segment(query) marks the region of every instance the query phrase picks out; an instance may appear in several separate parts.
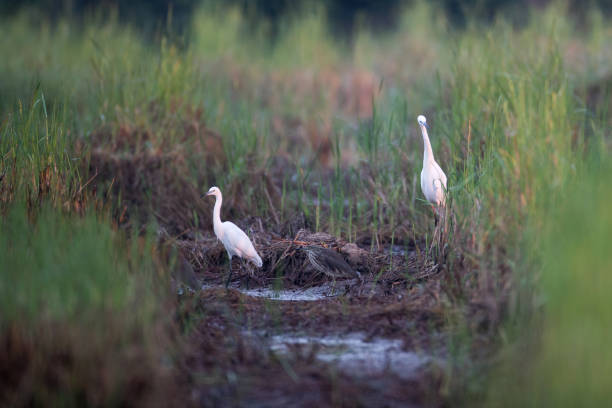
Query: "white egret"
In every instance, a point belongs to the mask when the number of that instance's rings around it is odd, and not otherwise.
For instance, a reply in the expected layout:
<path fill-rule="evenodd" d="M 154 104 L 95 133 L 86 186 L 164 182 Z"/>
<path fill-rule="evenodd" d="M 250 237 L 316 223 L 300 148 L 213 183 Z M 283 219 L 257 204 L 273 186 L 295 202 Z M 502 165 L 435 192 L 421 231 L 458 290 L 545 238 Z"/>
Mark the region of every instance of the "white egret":
<path fill-rule="evenodd" d="M 233 223 L 229 221 L 221 222 L 220 213 L 222 202 L 222 193 L 218 187 L 212 186 L 205 196 L 215 196 L 216 200 L 213 212 L 213 224 L 215 235 L 223 244 L 229 256 L 229 271 L 226 283 L 226 287 L 228 286 L 231 278 L 231 265 L 232 257 L 235 256 L 249 260 L 258 268 L 262 266 L 262 260 L 257 252 L 248 236 L 237 226 Z"/>
<path fill-rule="evenodd" d="M 428 127 L 425 116 L 419 115 L 417 119 L 423 136 L 424 147 L 423 168 L 421 174 L 421 189 L 427 200 L 431 203 L 435 214 L 437 210 L 440 216 L 441 210 L 445 205 L 445 197 L 447 182 L 447 177 L 434 158 L 433 152 L 427 131 Z"/>

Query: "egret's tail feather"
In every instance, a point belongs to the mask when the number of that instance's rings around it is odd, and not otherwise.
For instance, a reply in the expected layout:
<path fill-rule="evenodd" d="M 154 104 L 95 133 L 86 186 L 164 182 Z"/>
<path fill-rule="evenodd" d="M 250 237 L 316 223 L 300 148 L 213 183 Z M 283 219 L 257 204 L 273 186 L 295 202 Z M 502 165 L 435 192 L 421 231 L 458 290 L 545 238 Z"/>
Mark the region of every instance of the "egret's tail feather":
<path fill-rule="evenodd" d="M 250 260 L 255 266 L 259 268 L 262 267 L 263 263 L 261 257 L 256 253 L 250 259 Z"/>

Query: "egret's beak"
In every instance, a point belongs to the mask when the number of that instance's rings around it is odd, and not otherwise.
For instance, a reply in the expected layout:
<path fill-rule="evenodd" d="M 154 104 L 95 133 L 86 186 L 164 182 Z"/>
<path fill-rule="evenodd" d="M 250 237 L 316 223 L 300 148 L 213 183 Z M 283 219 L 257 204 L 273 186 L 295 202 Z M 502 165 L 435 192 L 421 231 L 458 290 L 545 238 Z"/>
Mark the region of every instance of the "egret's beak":
<path fill-rule="evenodd" d="M 215 194 L 212 192 L 208 192 L 204 195 L 206 196 L 210 196 Z"/>
<path fill-rule="evenodd" d="M 428 127 L 427 123 L 423 123 L 423 126 L 428 129 L 429 129 L 429 125 Z"/>

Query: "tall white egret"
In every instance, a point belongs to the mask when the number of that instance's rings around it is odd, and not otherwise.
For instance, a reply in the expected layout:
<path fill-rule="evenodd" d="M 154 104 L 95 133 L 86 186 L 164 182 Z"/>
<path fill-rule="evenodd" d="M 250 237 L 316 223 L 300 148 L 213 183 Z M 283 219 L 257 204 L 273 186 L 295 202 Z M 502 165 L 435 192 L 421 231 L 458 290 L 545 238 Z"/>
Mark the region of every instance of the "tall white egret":
<path fill-rule="evenodd" d="M 248 236 L 237 226 L 233 223 L 229 221 L 221 222 L 220 213 L 222 202 L 222 193 L 218 187 L 212 186 L 205 196 L 215 196 L 216 200 L 213 212 L 213 224 L 215 235 L 223 244 L 229 256 L 229 271 L 225 287 L 229 286 L 232 271 L 231 266 L 232 257 L 235 256 L 249 260 L 258 268 L 262 266 L 262 260 L 253 245 Z"/>
<path fill-rule="evenodd" d="M 435 214 L 437 210 L 440 216 L 441 214 L 440 210 L 445 206 L 445 197 L 447 182 L 447 177 L 434 158 L 433 152 L 427 131 L 428 127 L 425 116 L 419 115 L 417 119 L 421 130 L 424 144 L 423 168 L 421 174 L 421 189 L 427 200 L 431 203 Z"/>

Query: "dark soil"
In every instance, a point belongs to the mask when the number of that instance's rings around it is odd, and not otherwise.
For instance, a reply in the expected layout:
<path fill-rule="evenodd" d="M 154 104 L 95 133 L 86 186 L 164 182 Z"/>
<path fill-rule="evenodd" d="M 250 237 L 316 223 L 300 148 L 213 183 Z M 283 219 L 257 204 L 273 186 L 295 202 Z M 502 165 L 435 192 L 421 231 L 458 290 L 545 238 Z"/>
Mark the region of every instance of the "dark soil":
<path fill-rule="evenodd" d="M 410 379 L 403 378 L 390 371 L 366 376 L 354 375 L 316 358 L 317 344 L 293 345 L 288 353 L 274 353 L 259 339 L 278 334 L 297 333 L 313 336 L 346 336 L 357 333 L 364 334 L 366 339 L 399 339 L 405 350 L 417 350 L 441 359 L 445 358 L 445 312 L 440 300 L 440 277 L 437 266 L 417 254 L 425 251 L 412 245 L 405 254 L 390 248 L 374 253 L 326 234 L 300 230 L 293 239 L 279 238 L 259 230 L 256 223 L 249 230 L 265 264 L 259 269 L 235 260 L 233 271 L 233 282 L 228 290 L 223 287 L 228 265 L 224 249 L 213 236 L 197 241 L 174 241 L 187 264 L 180 264 L 177 285 L 190 286 L 184 276 L 192 276 L 188 281 L 206 284 L 205 289 L 185 287 L 179 299 L 181 310 L 178 319 L 189 333 L 190 352 L 184 368 L 192 380 L 192 392 L 197 404 L 208 406 L 226 405 L 239 406 L 445 406 L 443 389 L 446 381 L 444 364 L 427 363 Z M 340 290 L 339 296 L 313 301 L 285 301 L 254 297 L 241 293 L 248 283 L 252 287 L 302 288 L 333 284 Z"/>

